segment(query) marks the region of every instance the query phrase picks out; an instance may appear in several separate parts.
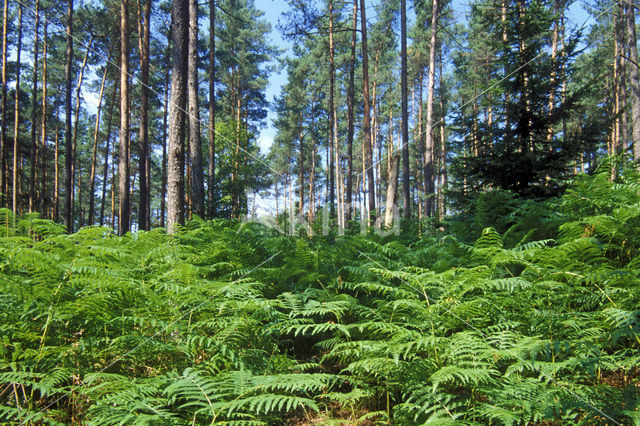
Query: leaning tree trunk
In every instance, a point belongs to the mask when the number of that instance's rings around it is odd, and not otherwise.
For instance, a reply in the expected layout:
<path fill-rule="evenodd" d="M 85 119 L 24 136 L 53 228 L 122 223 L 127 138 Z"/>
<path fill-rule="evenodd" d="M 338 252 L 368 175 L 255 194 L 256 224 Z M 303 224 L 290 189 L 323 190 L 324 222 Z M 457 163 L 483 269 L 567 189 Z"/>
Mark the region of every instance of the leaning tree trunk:
<path fill-rule="evenodd" d="M 179 225 L 184 224 L 184 173 L 185 113 L 188 69 L 187 64 L 188 40 L 188 0 L 173 0 L 172 9 L 172 34 L 173 54 L 172 77 L 169 119 L 169 133 L 167 191 L 167 210 L 168 234 L 175 234 Z"/>
<path fill-rule="evenodd" d="M 101 112 L 102 102 L 108 69 L 108 65 L 110 62 L 111 57 L 109 54 L 109 58 L 107 61 L 103 75 L 100 88 L 99 95 L 98 105 L 94 130 L 94 138 L 92 152 L 92 156 L 89 187 L 90 187 L 88 196 L 89 198 L 89 204 L 88 223 L 90 226 L 94 224 L 95 198 L 94 191 L 95 193 L 95 177 L 97 156 L 99 133 L 99 129 Z"/>
<path fill-rule="evenodd" d="M 129 163 L 129 140 L 130 136 L 129 131 L 130 124 L 129 105 L 129 4 L 128 0 L 121 0 L 120 33 L 121 38 L 120 61 L 120 122 L 119 145 L 118 186 L 119 192 L 118 232 L 120 236 L 130 231 L 130 223 L 129 180 L 130 176 Z"/>
<path fill-rule="evenodd" d="M 188 91 L 189 113 L 189 147 L 191 167 L 191 188 L 192 212 L 203 219 L 205 213 L 204 194 L 204 182 L 202 158 L 202 150 L 200 126 L 200 109 L 198 91 L 198 6 L 197 0 L 189 0 L 189 27 L 188 44 L 189 48 L 188 63 Z"/>

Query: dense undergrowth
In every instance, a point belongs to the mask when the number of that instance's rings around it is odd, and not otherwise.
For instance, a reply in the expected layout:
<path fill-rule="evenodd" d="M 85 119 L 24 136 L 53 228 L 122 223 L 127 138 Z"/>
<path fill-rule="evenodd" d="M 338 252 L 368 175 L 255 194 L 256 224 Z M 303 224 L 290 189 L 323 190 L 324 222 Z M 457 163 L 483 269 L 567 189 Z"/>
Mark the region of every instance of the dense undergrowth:
<path fill-rule="evenodd" d="M 581 176 L 561 199 L 542 202 L 520 201 L 509 193 L 494 191 L 481 195 L 471 213 L 447 224 L 446 229 L 422 238 L 406 228 L 404 236 L 286 237 L 259 225 L 219 221 L 190 223 L 176 238 L 160 230 L 118 237 L 105 228 L 89 228 L 68 236 L 60 226 L 33 217 L 15 220 L 3 210 L 0 246 L 0 422 L 47 424 L 277 424 L 303 422 L 366 424 L 523 424 L 528 423 L 639 424 L 640 380 L 640 187 L 637 173 L 628 170 L 613 183 L 605 169 L 593 177 Z"/>

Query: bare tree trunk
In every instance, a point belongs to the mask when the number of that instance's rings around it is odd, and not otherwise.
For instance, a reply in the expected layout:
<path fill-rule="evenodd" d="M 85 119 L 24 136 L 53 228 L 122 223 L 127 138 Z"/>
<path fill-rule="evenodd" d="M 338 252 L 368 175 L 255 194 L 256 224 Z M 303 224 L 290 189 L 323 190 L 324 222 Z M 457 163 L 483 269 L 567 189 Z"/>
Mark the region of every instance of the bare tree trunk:
<path fill-rule="evenodd" d="M 389 182 L 387 190 L 384 224 L 385 228 L 389 228 L 393 225 L 394 215 L 394 209 L 397 191 L 398 178 L 399 166 L 399 160 L 398 156 L 393 153 L 389 153 L 393 157 L 392 158 L 389 176 Z"/>
<path fill-rule="evenodd" d="M 200 127 L 200 111 L 198 91 L 198 5 L 197 0 L 189 0 L 189 36 L 188 75 L 189 129 L 190 133 L 189 142 L 190 146 L 191 174 L 191 188 L 192 212 L 204 219 L 205 212 L 204 195 L 204 181 L 202 159 L 202 149 Z"/>
<path fill-rule="evenodd" d="M 112 132 L 113 115 L 115 108 L 118 85 L 116 81 L 114 81 L 114 85 L 112 93 L 109 115 L 107 124 L 105 148 L 104 161 L 104 165 L 102 181 L 101 206 L 99 225 L 103 226 L 104 222 L 106 199 L 106 190 L 109 166 L 110 144 Z"/>
<path fill-rule="evenodd" d="M 164 100 L 163 125 L 162 150 L 162 166 L 160 212 L 160 225 L 163 229 L 165 226 L 166 203 L 167 183 L 167 126 L 169 102 L 169 63 L 170 61 L 169 54 L 167 54 L 167 60 L 166 64 L 167 66 L 165 78 L 164 91 L 165 95 Z"/>
<path fill-rule="evenodd" d="M 32 94 L 31 135 L 31 160 L 30 175 L 29 198 L 29 212 L 34 212 L 37 208 L 36 192 L 37 182 L 36 168 L 38 156 L 37 121 L 38 72 L 39 32 L 39 0 L 36 0 L 35 9 L 34 40 L 34 48 Z"/>
<path fill-rule="evenodd" d="M 46 134 L 47 128 L 46 124 L 47 120 L 47 79 L 48 75 L 47 71 L 47 55 L 48 45 L 47 41 L 48 25 L 48 21 L 44 19 L 43 38 L 43 65 L 42 88 L 41 127 L 42 170 L 42 186 L 40 198 L 41 200 L 41 212 L 43 217 L 47 217 L 47 209 L 48 205 L 47 200 L 47 157 Z"/>
<path fill-rule="evenodd" d="M 363 63 L 363 91 L 364 119 L 363 126 L 365 150 L 365 167 L 368 181 L 369 193 L 369 222 L 370 226 L 374 226 L 376 219 L 375 190 L 375 186 L 373 166 L 373 159 L 371 135 L 370 114 L 370 100 L 369 89 L 368 66 L 367 28 L 366 15 L 365 0 L 360 0 L 361 18 L 362 47 Z"/>
<path fill-rule="evenodd" d="M 632 130 L 633 150 L 633 157 L 635 161 L 640 161 L 640 71 L 638 68 L 638 62 L 637 43 L 635 19 L 635 5 L 633 0 L 628 0 L 627 5 L 627 40 L 629 51 L 629 59 L 632 64 L 629 74 L 630 78 L 629 80 L 631 95 Z"/>
<path fill-rule="evenodd" d="M 59 221 L 60 211 L 60 199 L 59 195 L 60 191 L 60 183 L 59 150 L 59 108 L 60 107 L 56 106 L 56 111 L 55 115 L 56 119 L 56 124 L 54 138 L 54 205 L 52 217 L 57 223 Z"/>
<path fill-rule="evenodd" d="M 68 0 L 67 12 L 66 39 L 67 50 L 66 52 L 65 75 L 65 173 L 65 222 L 68 232 L 73 233 L 73 203 L 72 199 L 73 195 L 72 168 L 72 108 L 71 104 L 72 90 L 71 85 L 73 53 L 73 0 Z"/>
<path fill-rule="evenodd" d="M 4 0 L 3 13 L 2 68 L 2 109 L 1 113 L 2 119 L 0 133 L 1 131 L 0 148 L 0 206 L 4 205 L 6 200 L 7 186 L 7 179 L 6 154 L 8 142 L 6 128 L 7 130 L 7 55 L 8 51 L 7 44 L 8 22 L 8 0 Z"/>
<path fill-rule="evenodd" d="M 139 37 L 140 67 L 140 87 L 141 91 L 140 100 L 139 161 L 139 212 L 138 217 L 139 229 L 144 230 L 150 230 L 150 187 L 149 128 L 148 120 L 149 104 L 149 71 L 150 15 L 152 4 L 152 0 L 145 0 L 144 14 L 141 9 L 140 0 L 137 0 L 137 6 L 138 18 L 137 20 Z"/>
<path fill-rule="evenodd" d="M 557 78 L 556 71 L 556 62 L 558 46 L 559 28 L 559 23 L 557 19 L 554 22 L 552 39 L 551 58 L 553 68 L 550 77 L 550 85 L 551 89 L 549 93 L 548 108 L 548 115 L 552 117 L 555 106 L 555 83 Z M 547 133 L 547 142 L 549 143 L 553 140 L 554 132 L 554 128 L 553 123 L 550 123 Z M 554 0 L 554 11 L 557 15 L 560 6 L 558 0 Z"/>
<path fill-rule="evenodd" d="M 439 67 L 440 75 L 440 86 L 441 90 L 440 99 L 440 111 L 441 115 L 440 124 L 440 150 L 439 157 L 438 180 L 438 220 L 443 221 L 446 211 L 446 201 L 444 193 L 447 183 L 447 172 L 446 157 L 447 153 L 446 148 L 446 127 L 445 123 L 446 113 L 444 103 L 444 94 L 442 91 L 444 81 L 443 76 L 443 69 L 442 52 L 440 52 L 441 56 Z"/>
<path fill-rule="evenodd" d="M 299 177 L 298 175 L 299 183 L 299 214 L 301 218 L 303 214 L 304 202 L 304 130 L 303 111 L 301 108 L 300 115 L 300 122 L 299 145 Z"/>
<path fill-rule="evenodd" d="M 119 200 L 118 227 L 118 234 L 123 235 L 130 231 L 130 204 L 129 199 L 130 195 L 129 182 L 130 177 L 129 162 L 130 125 L 129 88 L 129 0 L 121 0 L 120 21 L 120 36 L 121 40 L 120 57 L 120 121 L 119 144 L 118 184 Z"/>
<path fill-rule="evenodd" d="M 407 72 L 407 40 L 406 17 L 406 0 L 401 0 L 401 100 L 402 130 L 402 142 L 403 180 L 403 191 L 404 197 L 403 206 L 404 212 L 403 216 L 407 219 L 411 218 L 410 203 L 410 183 L 409 150 L 408 121 L 408 95 Z M 386 219 L 385 220 L 385 226 L 389 226 Z"/>
<path fill-rule="evenodd" d="M 436 42 L 438 18 L 438 0 L 433 0 L 431 27 L 430 50 L 428 78 L 427 105 L 426 128 L 426 147 L 424 171 L 426 184 L 427 201 L 426 216 L 431 217 L 434 212 L 434 202 L 432 194 L 434 193 L 435 186 L 433 180 L 433 152 L 434 148 L 433 135 L 433 110 L 435 77 L 435 55 L 437 46 Z"/>
<path fill-rule="evenodd" d="M 18 201 L 19 197 L 18 172 L 20 168 L 18 156 L 19 150 L 20 111 L 19 99 L 20 89 L 21 57 L 22 43 L 23 4 L 19 2 L 18 15 L 18 35 L 17 48 L 16 71 L 16 77 L 14 121 L 14 132 L 13 155 L 13 169 L 12 192 L 12 210 L 15 216 L 18 214 Z"/>
<path fill-rule="evenodd" d="M 188 42 L 188 0 L 173 0 L 172 7 L 172 32 L 173 54 L 171 96 L 169 107 L 169 127 L 168 172 L 167 178 L 168 212 L 167 218 L 169 234 L 176 234 L 177 226 L 184 224 L 184 153 L 185 131 L 184 132 L 188 68 L 187 64 Z"/>
<path fill-rule="evenodd" d="M 346 227 L 352 219 L 353 189 L 353 152 L 354 126 L 355 80 L 355 62 L 356 42 L 357 24 L 358 0 L 354 0 L 352 23 L 352 28 L 351 51 L 349 66 L 349 82 L 347 92 L 347 128 L 347 149 L 346 194 Z"/>
<path fill-rule="evenodd" d="M 329 168 L 329 193 L 330 215 L 330 219 L 335 219 L 335 166 L 335 134 L 337 130 L 335 127 L 335 116 L 336 112 L 335 103 L 335 70 L 333 22 L 334 17 L 333 12 L 333 0 L 329 0 L 329 56 L 330 60 L 329 67 L 329 79 L 330 83 L 329 94 L 329 134 L 330 156 L 328 168 Z"/>
<path fill-rule="evenodd" d="M 209 42 L 210 46 L 209 57 L 209 144 L 208 186 L 207 184 L 208 194 L 208 218 L 214 218 L 216 213 L 215 188 L 215 128 L 216 124 L 215 111 L 215 46 L 216 9 L 215 0 L 210 0 L 210 27 L 209 31 L 210 37 Z"/>
<path fill-rule="evenodd" d="M 89 204 L 88 223 L 90 226 L 94 224 L 95 196 L 95 176 L 97 156 L 99 133 L 100 118 L 102 103 L 108 68 L 108 64 L 110 63 L 111 55 L 109 55 L 102 78 L 99 95 L 98 105 L 94 130 L 94 139 L 92 151 L 92 156 L 90 176 Z M 114 96 L 115 94 L 115 89 L 116 85 L 114 83 Z"/>
<path fill-rule="evenodd" d="M 79 119 L 81 104 L 81 91 L 84 74 L 86 67 L 93 40 L 93 34 L 92 34 L 88 43 L 84 58 L 81 66 L 76 89 L 75 109 L 72 140 L 71 167 L 71 195 L 72 211 L 73 211 L 75 196 L 76 158 L 77 148 L 77 139 Z M 80 205 L 80 215 L 79 226 L 83 226 L 82 215 L 82 209 Z M 78 185 L 78 191 L 81 192 L 81 185 Z"/>

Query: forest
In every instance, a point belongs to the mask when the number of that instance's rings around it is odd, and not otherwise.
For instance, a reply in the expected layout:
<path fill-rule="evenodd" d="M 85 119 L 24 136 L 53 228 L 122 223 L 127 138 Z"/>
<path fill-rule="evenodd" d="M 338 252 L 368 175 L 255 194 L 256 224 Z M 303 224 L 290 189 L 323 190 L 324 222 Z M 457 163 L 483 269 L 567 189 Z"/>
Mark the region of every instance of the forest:
<path fill-rule="evenodd" d="M 89 1 L 3 0 L 0 176 L 0 424 L 178 425 L 197 424 L 258 425 L 585 424 L 640 425 L 640 80 L 634 0 L 412 0 L 95 0 Z"/>

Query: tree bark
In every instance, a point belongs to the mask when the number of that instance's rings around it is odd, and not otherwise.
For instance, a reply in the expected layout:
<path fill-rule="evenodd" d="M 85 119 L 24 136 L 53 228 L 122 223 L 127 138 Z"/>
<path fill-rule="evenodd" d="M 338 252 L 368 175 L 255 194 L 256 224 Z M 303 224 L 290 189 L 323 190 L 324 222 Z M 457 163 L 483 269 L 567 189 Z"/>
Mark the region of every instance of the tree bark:
<path fill-rule="evenodd" d="M 71 85 L 73 52 L 73 0 L 68 0 L 67 8 L 66 41 L 67 50 L 66 51 L 65 74 L 65 173 L 65 224 L 69 233 L 73 233 L 73 206 L 72 199 L 73 195 L 72 172 L 72 107 L 71 103 L 72 91 Z"/>
<path fill-rule="evenodd" d="M 364 116 L 363 125 L 365 152 L 365 158 L 364 165 L 367 175 L 369 194 L 368 193 L 369 218 L 369 225 L 374 226 L 376 219 L 375 192 L 375 184 L 373 166 L 372 141 L 371 142 L 370 108 L 368 64 L 367 29 L 365 0 L 360 0 L 361 18 L 362 47 L 363 65 L 363 94 Z"/>
<path fill-rule="evenodd" d="M 424 170 L 426 186 L 425 190 L 427 198 L 427 208 L 425 214 L 430 218 L 434 212 L 433 192 L 434 194 L 435 186 L 433 179 L 433 152 L 434 148 L 433 135 L 433 108 L 435 80 L 435 59 L 437 37 L 438 9 L 438 0 L 433 0 L 431 27 L 430 48 L 428 80 L 426 123 L 426 146 Z"/>
<path fill-rule="evenodd" d="M 4 205 L 6 200 L 7 186 L 7 169 L 6 165 L 7 135 L 7 56 L 8 51 L 7 44 L 8 22 L 8 0 L 4 0 L 3 13 L 2 68 L 2 101 L 1 121 L 0 155 L 0 206 Z"/>
<path fill-rule="evenodd" d="M 330 151 L 329 166 L 329 193 L 330 219 L 335 219 L 335 213 L 335 148 L 335 111 L 335 70 L 333 16 L 333 0 L 329 0 L 329 75 L 329 122 L 329 139 Z"/>
<path fill-rule="evenodd" d="M 17 48 L 16 71 L 15 101 L 14 120 L 14 132 L 13 155 L 13 168 L 12 191 L 12 209 L 14 216 L 18 214 L 19 187 L 18 184 L 18 174 L 20 166 L 18 157 L 19 151 L 20 110 L 19 100 L 20 88 L 21 59 L 22 41 L 23 5 L 19 2 L 18 15 L 18 35 Z"/>
<path fill-rule="evenodd" d="M 215 111 L 215 51 L 215 44 L 216 8 L 215 0 L 210 0 L 210 27 L 209 32 L 210 36 L 209 41 L 210 48 L 209 53 L 209 141 L 209 153 L 208 176 L 207 188 L 208 196 L 208 216 L 211 220 L 216 214 L 215 187 L 215 128 L 216 124 Z"/>
<path fill-rule="evenodd" d="M 189 0 L 189 42 L 188 68 L 189 128 L 190 134 L 189 141 L 190 147 L 191 173 L 191 187 L 192 213 L 194 213 L 203 219 L 205 214 L 204 191 L 204 182 L 202 158 L 202 148 L 200 126 L 200 109 L 198 91 L 198 6 L 197 0 Z"/>
<path fill-rule="evenodd" d="M 47 41 L 48 29 L 48 21 L 44 19 L 43 38 L 43 64 L 42 87 L 41 125 L 41 139 L 42 161 L 42 187 L 40 196 L 41 202 L 41 212 L 43 217 L 47 217 L 47 209 L 48 205 L 47 200 L 47 157 L 46 134 L 47 128 L 46 124 L 47 120 L 47 76 L 48 78 L 47 61 L 48 45 Z"/>
<path fill-rule="evenodd" d="M 35 8 L 34 41 L 33 77 L 32 84 L 31 139 L 31 160 L 30 175 L 29 198 L 29 212 L 34 212 L 37 208 L 36 192 L 37 182 L 36 168 L 37 164 L 38 154 L 37 125 L 37 116 L 38 76 L 38 63 L 39 41 L 39 0 L 36 0 Z"/>
<path fill-rule="evenodd" d="M 172 75 L 171 96 L 169 118 L 169 143 L 167 184 L 168 206 L 168 234 L 175 234 L 178 226 L 184 224 L 184 144 L 185 134 L 184 130 L 188 67 L 187 66 L 188 38 L 188 0 L 173 0 L 172 9 L 172 32 L 173 54 Z"/>
<path fill-rule="evenodd" d="M 162 149 L 162 165 L 161 188 L 160 213 L 160 227 L 164 228 L 165 226 L 166 203 L 167 183 L 167 125 L 169 101 L 169 66 L 170 60 L 169 53 L 169 49 L 167 49 L 166 68 L 164 91 L 165 96 L 164 99 L 163 124 Z"/>
<path fill-rule="evenodd" d="M 138 20 L 139 45 L 140 59 L 140 88 L 141 92 L 140 105 L 139 156 L 139 212 L 138 217 L 139 229 L 144 230 L 150 230 L 150 187 L 149 128 L 148 120 L 149 104 L 149 65 L 150 31 L 150 17 L 152 0 L 146 0 L 143 14 L 140 5 L 140 0 L 138 0 Z"/>
<path fill-rule="evenodd" d="M 403 181 L 403 187 L 404 201 L 403 199 L 404 218 L 408 219 L 411 217 L 410 204 L 410 182 L 409 151 L 408 120 L 408 96 L 407 73 L 407 40 L 406 17 L 406 0 L 401 0 L 401 98 L 402 132 L 402 139 Z M 387 220 L 385 217 L 385 226 L 387 226 Z"/>
<path fill-rule="evenodd" d="M 633 0 L 628 0 L 627 5 L 627 14 L 626 18 L 629 55 L 630 62 L 632 63 L 629 74 L 629 78 L 631 97 L 632 129 L 633 151 L 633 157 L 635 161 L 640 161 L 640 71 L 637 66 L 638 62 L 637 43 L 635 19 L 635 5 Z"/>
<path fill-rule="evenodd" d="M 106 190 L 109 166 L 110 144 L 112 132 L 113 115 L 115 109 L 117 89 L 118 89 L 118 84 L 115 80 L 112 95 L 108 121 L 107 126 L 105 146 L 104 163 L 102 182 L 101 207 L 99 223 L 102 227 L 104 223 L 106 200 Z"/>
<path fill-rule="evenodd" d="M 99 95 L 98 105 L 94 130 L 94 138 L 92 152 L 92 156 L 90 176 L 89 205 L 88 220 L 87 222 L 90 226 L 94 224 L 95 196 L 95 175 L 96 167 L 99 132 L 100 119 L 102 103 L 108 68 L 111 59 L 111 55 L 109 55 L 102 78 Z M 115 96 L 115 89 L 114 94 Z"/>
<path fill-rule="evenodd" d="M 130 231 L 130 204 L 129 199 L 130 195 L 129 186 L 130 173 L 129 166 L 130 119 L 129 96 L 129 0 L 121 0 L 120 21 L 120 35 L 121 39 L 120 54 L 120 117 L 119 150 L 118 180 L 119 196 L 118 229 L 118 234 L 123 235 Z"/>
<path fill-rule="evenodd" d="M 352 24 L 351 54 L 349 64 L 349 80 L 347 92 L 347 155 L 346 188 L 346 226 L 348 227 L 349 223 L 352 219 L 353 190 L 353 151 L 354 129 L 355 77 L 355 62 L 356 44 L 357 22 L 358 0 L 354 0 Z"/>
<path fill-rule="evenodd" d="M 299 145 L 299 177 L 298 175 L 299 183 L 299 215 L 302 219 L 303 214 L 304 202 L 304 130 L 303 111 L 301 108 L 300 113 L 300 122 Z"/>
<path fill-rule="evenodd" d="M 390 170 L 389 171 L 389 184 L 387 190 L 384 224 L 385 228 L 389 228 L 393 225 L 394 215 L 394 208 L 396 199 L 398 179 L 399 165 L 399 158 L 393 153 L 389 153 L 392 157 Z"/>

